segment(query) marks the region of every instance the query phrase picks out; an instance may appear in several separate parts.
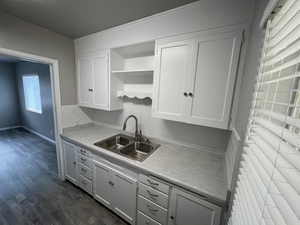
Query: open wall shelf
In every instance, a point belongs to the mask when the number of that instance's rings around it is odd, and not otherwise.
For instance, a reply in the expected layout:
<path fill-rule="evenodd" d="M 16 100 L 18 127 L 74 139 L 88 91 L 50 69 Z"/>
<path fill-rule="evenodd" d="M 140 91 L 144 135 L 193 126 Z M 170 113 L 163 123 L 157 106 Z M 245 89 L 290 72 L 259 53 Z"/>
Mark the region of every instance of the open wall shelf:
<path fill-rule="evenodd" d="M 121 98 L 123 97 L 143 99 L 148 98 L 152 98 L 153 79 L 154 65 L 154 57 L 155 41 L 143 43 L 117 48 L 111 49 L 110 55 L 111 59 L 111 74 L 113 75 L 114 79 L 118 85 L 116 87 L 117 96 Z"/>
<path fill-rule="evenodd" d="M 137 69 L 133 70 L 116 70 L 110 71 L 114 74 L 121 75 L 153 75 L 153 70 L 148 70 Z"/>

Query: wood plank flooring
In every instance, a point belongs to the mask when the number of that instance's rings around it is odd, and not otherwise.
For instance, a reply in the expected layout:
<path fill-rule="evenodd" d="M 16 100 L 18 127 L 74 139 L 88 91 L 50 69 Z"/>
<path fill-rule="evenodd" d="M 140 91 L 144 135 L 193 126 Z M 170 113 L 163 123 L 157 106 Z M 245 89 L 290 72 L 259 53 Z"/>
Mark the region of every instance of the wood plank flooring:
<path fill-rule="evenodd" d="M 20 129 L 9 130 L 0 132 L 0 225 L 101 225 L 127 225 L 123 220 L 97 202 L 90 196 L 68 182 L 64 182 L 58 179 L 57 174 L 57 164 L 55 146 L 32 134 L 20 128 Z"/>

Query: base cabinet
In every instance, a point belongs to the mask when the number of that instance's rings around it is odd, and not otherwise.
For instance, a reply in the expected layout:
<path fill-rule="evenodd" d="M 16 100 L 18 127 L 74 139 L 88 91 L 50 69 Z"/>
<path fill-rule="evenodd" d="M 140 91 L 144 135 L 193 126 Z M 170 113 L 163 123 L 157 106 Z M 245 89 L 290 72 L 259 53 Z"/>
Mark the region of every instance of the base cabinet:
<path fill-rule="evenodd" d="M 93 187 L 94 197 L 100 202 L 110 208 L 111 208 L 112 202 L 112 185 L 113 185 L 111 177 L 111 168 L 106 166 L 106 165 L 96 162 L 94 162 L 94 180 Z"/>
<path fill-rule="evenodd" d="M 174 188 L 171 193 L 171 197 L 169 213 L 169 220 L 168 225 L 219 225 L 220 223 L 221 211 L 221 207 L 208 202 L 195 195 L 189 194 L 191 193 L 184 192 L 178 189 Z"/>
<path fill-rule="evenodd" d="M 63 141 L 64 152 L 65 172 L 66 179 L 70 181 L 93 196 L 98 201 L 113 211 L 129 223 L 133 225 L 220 225 L 222 208 L 201 198 L 201 196 L 184 191 L 166 182 L 151 176 L 147 176 L 143 174 L 138 174 L 133 171 L 120 167 L 92 154 L 88 151 L 70 143 Z"/>
<path fill-rule="evenodd" d="M 77 171 L 77 162 L 76 157 L 77 147 L 74 145 L 67 142 L 63 142 L 64 156 L 65 174 L 66 179 L 67 179 L 72 182 L 72 183 L 77 184 L 78 180 Z"/>
<path fill-rule="evenodd" d="M 113 204 L 114 209 L 119 215 L 132 224 L 135 224 L 136 216 L 136 205 L 137 185 L 137 181 L 126 175 L 113 170 L 112 172 L 114 185 L 113 188 L 113 199 L 114 206 Z"/>
<path fill-rule="evenodd" d="M 137 184 L 137 180 L 126 175 L 120 172 L 109 166 L 99 162 L 94 161 L 94 185 L 93 189 L 94 193 L 94 198 L 116 212 L 118 215 L 131 224 L 135 224 L 136 218 L 136 206 Z"/>

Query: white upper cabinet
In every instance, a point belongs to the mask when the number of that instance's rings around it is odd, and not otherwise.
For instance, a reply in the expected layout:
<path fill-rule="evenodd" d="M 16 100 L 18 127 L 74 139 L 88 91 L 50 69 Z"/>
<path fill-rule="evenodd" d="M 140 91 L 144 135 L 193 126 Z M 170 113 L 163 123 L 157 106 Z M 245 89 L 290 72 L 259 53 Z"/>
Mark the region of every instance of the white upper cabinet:
<path fill-rule="evenodd" d="M 86 57 L 83 57 L 78 59 L 78 65 L 77 63 L 78 73 L 78 89 L 79 104 L 82 105 L 92 105 L 92 89 L 93 85 L 92 76 L 92 60 Z"/>
<path fill-rule="evenodd" d="M 117 110 L 121 108 L 121 104 L 115 103 L 118 101 L 116 95 L 111 94 L 110 79 L 109 51 L 103 50 L 105 51 L 101 51 L 90 53 L 86 53 L 77 55 L 77 59 L 76 61 L 77 65 L 78 97 L 78 101 L 80 106 L 98 109 L 110 111 L 113 110 Z"/>
<path fill-rule="evenodd" d="M 156 41 L 156 62 L 154 78 L 153 116 L 161 118 L 171 120 L 224 129 L 228 129 L 234 87 L 241 44 L 242 31 L 231 31 L 225 32 L 223 28 L 223 32 L 216 31 L 186 35 Z"/>
<path fill-rule="evenodd" d="M 93 79 L 94 87 L 94 96 L 93 94 L 94 99 L 93 102 L 95 106 L 104 109 L 108 109 L 109 105 L 109 75 L 108 64 L 108 60 L 107 56 L 103 55 L 104 56 L 99 56 L 94 58 L 93 61 L 93 69 L 94 81 Z"/>
<path fill-rule="evenodd" d="M 186 116 L 189 112 L 187 110 L 187 103 L 185 93 L 188 87 L 188 81 L 187 76 L 192 77 L 194 72 L 193 64 L 196 42 L 192 40 L 186 40 L 184 41 L 167 43 L 165 44 L 161 44 L 157 46 L 157 52 L 156 61 L 157 59 L 155 82 L 154 80 L 155 88 L 155 99 L 153 107 L 155 114 L 167 119 L 170 118 L 175 118 L 178 120 L 185 120 Z"/>

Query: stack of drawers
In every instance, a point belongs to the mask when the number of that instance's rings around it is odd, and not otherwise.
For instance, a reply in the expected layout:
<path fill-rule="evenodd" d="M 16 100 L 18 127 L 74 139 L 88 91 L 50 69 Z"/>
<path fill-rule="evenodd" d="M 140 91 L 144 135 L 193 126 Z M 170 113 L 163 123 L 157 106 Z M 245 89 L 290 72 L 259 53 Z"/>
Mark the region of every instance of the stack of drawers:
<path fill-rule="evenodd" d="M 140 175 L 139 180 L 138 202 L 137 221 L 137 225 L 166 225 L 167 223 L 168 212 L 169 198 L 169 194 L 170 186 L 154 178 L 143 175 Z"/>
<path fill-rule="evenodd" d="M 78 173 L 78 184 L 82 189 L 91 194 L 92 194 L 92 181 L 93 177 L 92 166 L 92 157 L 90 152 L 84 149 L 80 148 L 79 149 L 77 153 Z"/>

